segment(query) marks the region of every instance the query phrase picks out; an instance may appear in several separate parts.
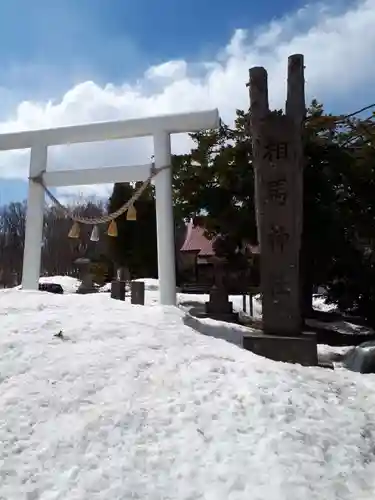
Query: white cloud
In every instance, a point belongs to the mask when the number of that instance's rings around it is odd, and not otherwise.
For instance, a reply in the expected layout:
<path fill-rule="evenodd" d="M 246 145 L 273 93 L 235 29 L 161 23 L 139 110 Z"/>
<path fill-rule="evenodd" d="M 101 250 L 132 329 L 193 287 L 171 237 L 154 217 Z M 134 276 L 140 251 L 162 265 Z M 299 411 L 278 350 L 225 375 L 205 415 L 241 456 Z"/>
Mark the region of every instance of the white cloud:
<path fill-rule="evenodd" d="M 147 79 L 156 80 L 173 80 L 182 79 L 186 78 L 187 72 L 187 65 L 186 61 L 181 60 L 179 61 L 169 61 L 165 63 L 161 64 L 157 66 L 153 66 L 146 71 L 145 75 Z"/>
<path fill-rule="evenodd" d="M 182 60 L 168 62 L 149 68 L 136 84 L 108 85 L 102 87 L 91 81 L 84 82 L 67 91 L 58 102 L 23 102 L 18 105 L 12 116 L 0 123 L 0 132 L 60 126 L 86 122 L 129 118 L 218 107 L 224 121 L 231 121 L 236 108 L 246 109 L 248 105 L 248 92 L 246 86 L 249 68 L 258 65 L 265 66 L 269 73 L 270 104 L 274 107 L 282 107 L 285 100 L 285 85 L 287 58 L 290 54 L 302 52 L 305 56 L 307 91 L 307 100 L 316 96 L 326 104 L 340 103 L 351 108 L 339 110 L 344 112 L 367 103 L 365 93 L 375 80 L 374 52 L 375 42 L 375 0 L 365 0 L 340 10 L 337 6 L 318 4 L 306 7 L 280 20 L 275 20 L 251 33 L 240 30 L 236 31 L 226 47 L 217 56 L 216 60 L 190 64 Z M 133 141 L 120 141 L 106 144 L 84 145 L 55 148 L 51 151 L 51 168 L 93 167 L 147 162 L 152 154 L 152 141 L 140 139 Z M 0 176 L 10 178 L 26 178 L 28 155 L 24 151 L 0 154 Z M 173 142 L 174 152 L 183 151 L 189 144 L 186 136 L 177 136 Z M 98 186 L 85 191 L 89 193 L 102 193 L 108 189 Z"/>

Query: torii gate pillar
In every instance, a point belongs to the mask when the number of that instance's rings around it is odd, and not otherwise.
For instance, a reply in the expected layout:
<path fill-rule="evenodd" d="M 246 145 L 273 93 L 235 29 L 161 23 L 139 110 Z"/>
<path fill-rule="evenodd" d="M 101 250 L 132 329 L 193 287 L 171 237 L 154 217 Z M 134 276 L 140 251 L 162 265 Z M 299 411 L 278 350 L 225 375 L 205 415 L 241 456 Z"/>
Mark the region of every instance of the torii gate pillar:
<path fill-rule="evenodd" d="M 160 171 L 155 177 L 154 180 L 156 199 L 157 238 L 158 271 L 160 291 L 160 300 L 161 304 L 176 305 L 176 281 L 175 248 L 174 219 L 173 208 L 172 177 L 172 173 L 171 168 Z M 164 132 L 160 132 L 154 135 L 154 155 L 155 167 L 158 168 L 171 164 L 171 150 L 170 135 Z"/>

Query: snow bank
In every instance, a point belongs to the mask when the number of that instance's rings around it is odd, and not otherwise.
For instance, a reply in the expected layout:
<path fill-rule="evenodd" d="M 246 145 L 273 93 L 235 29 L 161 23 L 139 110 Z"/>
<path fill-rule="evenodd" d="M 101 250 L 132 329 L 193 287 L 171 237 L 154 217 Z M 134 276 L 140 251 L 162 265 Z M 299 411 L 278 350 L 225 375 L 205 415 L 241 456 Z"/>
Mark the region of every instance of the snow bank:
<path fill-rule="evenodd" d="M 241 347 L 243 344 L 243 338 L 244 334 L 249 333 L 250 329 L 244 326 L 208 318 L 197 318 L 188 313 L 187 313 L 183 320 L 185 325 L 189 326 L 199 333 L 215 338 L 224 340 Z"/>
<path fill-rule="evenodd" d="M 145 291 L 152 292 L 159 292 L 159 282 L 157 279 L 149 278 L 139 278 L 141 279 L 136 279 L 133 281 L 143 281 L 145 284 Z M 107 283 L 107 284 L 102 287 L 101 287 L 100 291 L 103 292 L 109 292 L 111 289 L 111 283 Z"/>
<path fill-rule="evenodd" d="M 375 341 L 369 341 L 357 346 L 350 351 L 348 353 L 345 357 L 343 364 L 344 367 L 353 371 L 363 373 L 375 373 Z"/>
<path fill-rule="evenodd" d="M 133 281 L 143 281 L 145 284 L 145 291 L 159 291 L 160 287 L 159 286 L 159 281 L 158 279 L 150 278 L 140 278 Z"/>
<path fill-rule="evenodd" d="M 251 331 L 251 328 L 242 325 L 219 321 L 209 318 L 197 318 L 186 312 L 184 319 L 184 324 L 192 328 L 199 333 L 215 338 L 221 339 L 238 346 L 243 347 L 243 336 Z M 353 346 L 331 346 L 323 344 L 317 344 L 318 354 L 319 361 L 326 362 L 332 361 L 334 362 L 341 361 L 347 353 L 353 350 Z"/>
<path fill-rule="evenodd" d="M 59 284 L 63 287 L 64 293 L 75 293 L 78 288 L 80 284 L 80 280 L 76 278 L 68 276 L 52 276 L 50 277 L 41 277 L 40 279 L 40 283 L 54 283 Z"/>
<path fill-rule="evenodd" d="M 339 356 L 339 357 L 343 356 L 353 349 L 353 347 L 351 346 L 332 346 L 324 344 L 318 344 L 318 349 L 319 355 L 324 356 L 328 359 L 331 359 Z"/>
<path fill-rule="evenodd" d="M 313 305 L 314 309 L 325 312 L 332 312 L 337 310 L 337 307 L 333 304 L 327 303 L 325 298 L 323 296 L 319 295 L 315 295 L 313 298 Z"/>
<path fill-rule="evenodd" d="M 209 294 L 184 294 L 180 293 L 179 296 L 179 303 L 184 306 L 194 303 L 203 303 L 209 300 Z M 327 304 L 324 298 L 320 296 L 313 296 L 313 305 L 314 309 L 327 312 L 332 311 L 336 309 L 332 304 Z M 256 318 L 261 318 L 262 314 L 262 306 L 260 294 L 255 296 L 253 296 L 253 316 Z M 238 312 L 243 312 L 243 300 L 242 295 L 234 295 L 229 297 L 229 300 L 232 301 L 234 310 Z M 249 312 L 249 297 L 247 297 L 246 306 L 248 314 Z"/>
<path fill-rule="evenodd" d="M 313 319 L 309 319 L 309 325 L 322 328 L 328 328 L 340 334 L 347 335 L 373 335 L 375 331 L 371 328 L 366 326 L 359 325 L 343 319 L 342 320 L 325 323 L 321 321 Z"/>
<path fill-rule="evenodd" d="M 197 334 L 183 323 L 183 311 L 173 308 L 132 306 L 109 298 L 105 293 L 85 296 L 7 290 L 1 291 L 0 380 L 0 497 L 9 500 L 33 499 L 54 500 L 186 499 L 245 500 L 322 500 L 361 500 L 373 498 L 375 472 L 374 460 L 375 412 L 374 377 L 277 363 L 258 357 L 226 342 Z M 64 339 L 54 337 L 62 329 Z"/>

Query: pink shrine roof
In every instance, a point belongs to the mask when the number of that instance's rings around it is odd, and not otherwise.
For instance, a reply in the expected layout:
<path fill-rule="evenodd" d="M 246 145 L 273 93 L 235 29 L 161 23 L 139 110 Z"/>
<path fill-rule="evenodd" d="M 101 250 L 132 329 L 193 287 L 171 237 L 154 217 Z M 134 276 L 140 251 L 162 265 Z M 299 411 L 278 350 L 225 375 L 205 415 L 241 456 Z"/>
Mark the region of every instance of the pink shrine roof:
<path fill-rule="evenodd" d="M 190 221 L 187 226 L 187 228 L 185 240 L 180 250 L 182 252 L 197 252 L 197 255 L 202 256 L 214 256 L 213 244 L 214 240 L 210 240 L 205 237 L 204 232 L 204 228 L 198 225 L 194 225 L 194 221 Z"/>
<path fill-rule="evenodd" d="M 196 252 L 198 256 L 203 257 L 214 256 L 213 244 L 216 238 L 209 240 L 204 234 L 205 230 L 202 226 L 195 224 L 192 219 L 187 225 L 185 240 L 183 244 L 180 249 L 181 252 Z M 259 248 L 257 245 L 253 245 L 247 244 L 246 246 L 248 251 L 252 254 L 259 254 Z"/>

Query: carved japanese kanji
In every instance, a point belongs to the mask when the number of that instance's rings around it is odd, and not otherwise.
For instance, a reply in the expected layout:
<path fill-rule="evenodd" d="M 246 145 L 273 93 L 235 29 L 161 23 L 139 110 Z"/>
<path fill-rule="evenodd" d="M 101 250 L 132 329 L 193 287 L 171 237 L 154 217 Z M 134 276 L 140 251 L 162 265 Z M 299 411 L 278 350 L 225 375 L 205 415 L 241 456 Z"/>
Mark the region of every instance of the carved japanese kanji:
<path fill-rule="evenodd" d="M 302 211 L 301 126 L 290 113 L 283 114 L 270 112 L 268 108 L 268 100 L 266 82 L 266 74 L 262 67 L 253 71 L 259 78 L 259 88 L 255 78 L 250 82 L 255 84 L 251 90 L 251 119 L 253 139 L 253 156 L 256 178 L 256 209 L 261 258 L 261 275 L 263 326 L 265 333 L 285 335 L 300 334 L 301 320 L 299 298 L 299 270 L 300 232 Z"/>
<path fill-rule="evenodd" d="M 267 186 L 268 196 L 271 201 L 276 203 L 280 205 L 285 205 L 287 198 L 288 194 L 287 189 L 286 177 L 281 177 L 268 181 Z"/>

